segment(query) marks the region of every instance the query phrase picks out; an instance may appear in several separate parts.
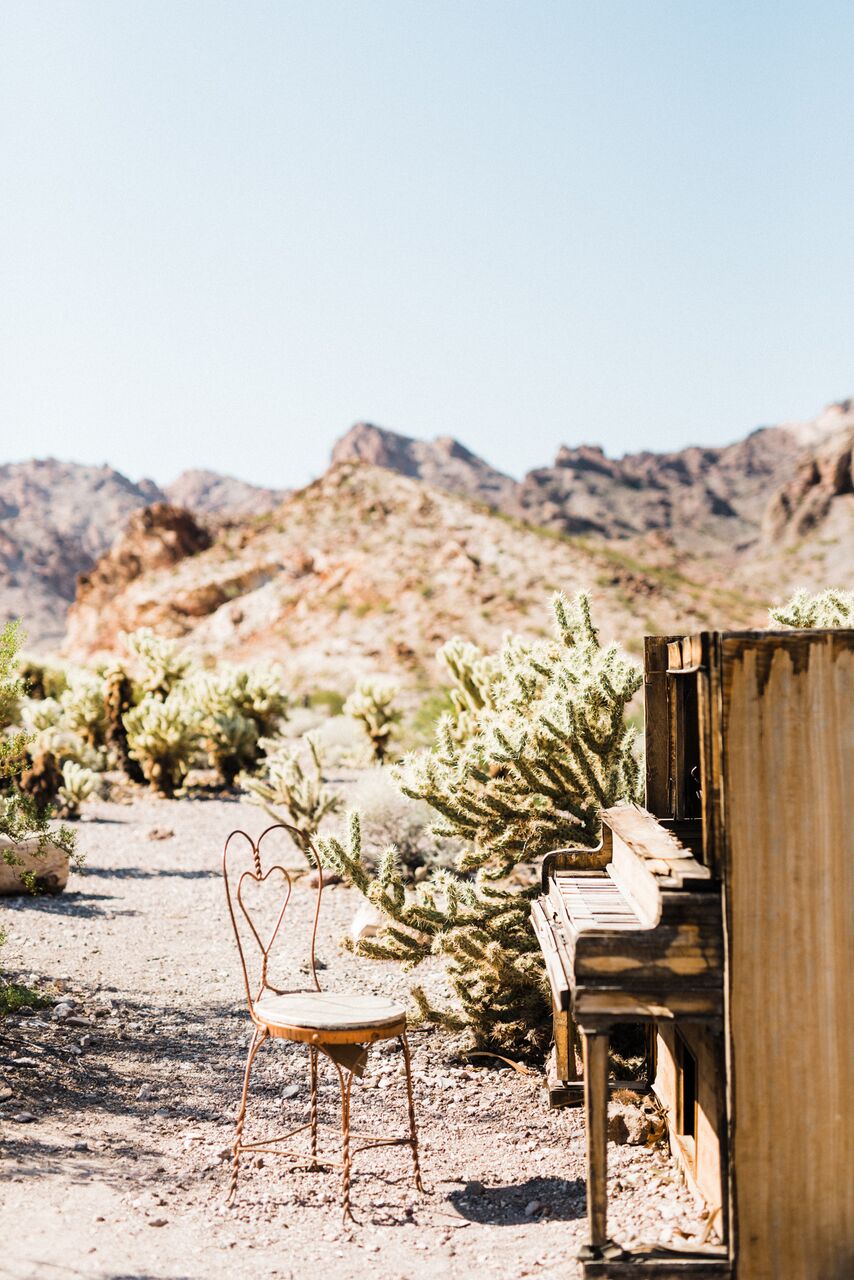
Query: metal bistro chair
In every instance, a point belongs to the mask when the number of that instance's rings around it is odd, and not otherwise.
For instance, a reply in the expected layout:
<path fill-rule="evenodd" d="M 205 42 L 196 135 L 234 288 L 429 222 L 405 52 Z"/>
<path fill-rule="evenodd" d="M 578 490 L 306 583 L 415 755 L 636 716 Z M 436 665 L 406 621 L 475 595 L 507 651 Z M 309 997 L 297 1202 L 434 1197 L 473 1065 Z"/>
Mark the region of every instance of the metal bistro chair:
<path fill-rule="evenodd" d="M 233 1150 L 232 1172 L 227 1199 L 230 1204 L 236 1192 L 241 1152 L 287 1155 L 304 1162 L 307 1153 L 280 1146 L 306 1130 L 310 1132 L 309 1168 L 342 1167 L 343 1174 L 342 1194 L 344 1217 L 351 1218 L 350 1179 L 352 1157 L 356 1152 L 384 1145 L 407 1145 L 411 1147 L 416 1189 L 423 1191 L 419 1160 L 410 1053 L 407 1039 L 405 1008 L 377 996 L 321 991 L 315 964 L 315 944 L 323 887 L 322 867 L 312 846 L 318 872 L 318 888 L 311 936 L 310 965 L 312 988 L 283 991 L 268 980 L 269 959 L 291 896 L 292 880 L 288 870 L 278 863 L 262 869 L 261 845 L 267 835 L 276 830 L 295 831 L 285 823 L 268 827 L 255 842 L 244 830 L 233 831 L 226 841 L 223 854 L 223 872 L 228 906 L 240 956 L 250 1017 L 255 1028 L 248 1052 Z M 242 1140 L 252 1068 L 256 1053 L 268 1038 L 288 1040 L 309 1046 L 310 1121 L 283 1134 L 248 1143 Z M 350 1134 L 350 1107 L 353 1078 L 362 1075 L 371 1043 L 395 1038 L 399 1040 L 405 1064 L 410 1132 L 406 1138 Z M 318 1130 L 331 1127 L 318 1124 L 318 1054 L 328 1057 L 338 1073 L 341 1097 L 342 1160 L 317 1157 Z M 266 943 L 242 897 L 247 880 L 262 886 L 275 871 L 283 876 L 284 899 Z M 251 850 L 252 867 L 240 873 L 233 893 L 229 877 L 229 855 L 232 843 L 240 836 Z M 260 979 L 254 993 L 239 923 L 238 910 L 248 928 L 248 935 L 260 952 Z M 359 1144 L 351 1150 L 351 1136 Z"/>

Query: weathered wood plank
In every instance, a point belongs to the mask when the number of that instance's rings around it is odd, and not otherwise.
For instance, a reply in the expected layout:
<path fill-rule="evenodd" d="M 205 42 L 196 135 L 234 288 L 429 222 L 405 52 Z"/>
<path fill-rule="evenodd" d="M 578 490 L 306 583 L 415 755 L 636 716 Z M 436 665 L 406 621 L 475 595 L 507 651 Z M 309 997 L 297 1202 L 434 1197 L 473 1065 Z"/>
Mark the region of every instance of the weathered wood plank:
<path fill-rule="evenodd" d="M 667 707 L 667 685 L 668 645 L 674 637 L 658 636 L 647 636 L 644 641 L 645 651 L 644 701 L 645 721 L 645 807 L 657 816 L 670 815 L 669 780 L 670 761 L 669 722 Z"/>

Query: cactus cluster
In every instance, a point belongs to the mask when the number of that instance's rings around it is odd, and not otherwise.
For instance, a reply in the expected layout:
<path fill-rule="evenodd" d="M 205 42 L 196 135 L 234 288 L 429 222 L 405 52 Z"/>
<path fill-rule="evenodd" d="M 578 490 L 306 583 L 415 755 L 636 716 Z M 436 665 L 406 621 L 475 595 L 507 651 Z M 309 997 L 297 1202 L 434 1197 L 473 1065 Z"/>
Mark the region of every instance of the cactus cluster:
<path fill-rule="evenodd" d="M 12 846 L 20 840 L 37 838 L 39 849 L 46 848 L 51 841 L 73 856 L 75 846 L 74 834 L 68 827 L 50 828 L 51 808 L 47 805 L 41 806 L 18 785 L 27 765 L 31 735 L 21 729 L 0 735 L 0 837 L 4 837 L 0 851 L 0 858 L 13 865 L 18 861 Z M 11 623 L 0 629 L 0 720 L 13 724 L 14 712 L 24 696 L 23 682 L 16 669 L 20 637 L 19 625 Z"/>
<path fill-rule="evenodd" d="M 169 797 L 181 789 L 190 767 L 207 763 L 225 784 L 231 785 L 241 770 L 255 767 L 262 751 L 260 739 L 277 731 L 287 712 L 288 699 L 277 671 L 267 668 L 221 667 L 214 672 L 202 670 L 176 642 L 145 629 L 124 637 L 127 657 L 94 671 L 68 669 L 60 679 L 39 678 L 29 692 L 46 694 L 21 700 L 22 688 L 6 698 L 6 709 L 26 726 L 32 760 L 49 755 L 58 767 L 53 797 L 69 812 L 78 811 L 88 773 L 118 767 L 133 782 L 145 783 Z M 48 771 L 37 769 L 41 789 L 47 785 Z M 60 782 L 66 764 L 74 765 L 67 780 Z M 49 685 L 58 696 L 46 693 Z"/>

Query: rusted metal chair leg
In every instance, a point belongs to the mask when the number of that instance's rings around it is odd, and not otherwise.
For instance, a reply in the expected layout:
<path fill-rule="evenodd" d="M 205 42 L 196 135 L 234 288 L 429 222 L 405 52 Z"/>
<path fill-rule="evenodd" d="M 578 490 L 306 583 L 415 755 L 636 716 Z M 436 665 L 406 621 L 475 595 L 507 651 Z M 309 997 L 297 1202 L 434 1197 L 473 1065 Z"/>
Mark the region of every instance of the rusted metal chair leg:
<path fill-rule="evenodd" d="M 249 1047 L 245 1069 L 241 1102 L 236 1124 L 235 1138 L 232 1148 L 232 1170 L 229 1188 L 226 1199 L 226 1203 L 231 1203 L 236 1193 L 238 1178 L 242 1135 L 247 1108 L 249 1086 L 253 1062 L 257 1051 L 267 1036 L 267 1029 L 256 1029 Z"/>
<path fill-rule="evenodd" d="M 318 1050 L 312 1045 L 309 1049 L 310 1067 L 310 1123 L 312 1170 L 317 1168 L 318 1105 Z"/>
<path fill-rule="evenodd" d="M 410 1052 L 405 1031 L 399 1038 L 404 1058 L 406 1077 L 408 1106 L 410 1129 L 410 1141 L 413 1159 L 415 1184 L 418 1191 L 423 1193 L 424 1189 L 421 1174 L 418 1148 L 418 1144 Z"/>
<path fill-rule="evenodd" d="M 350 1145 L 350 1106 L 353 1077 L 353 1072 L 342 1068 L 339 1064 L 335 1063 L 339 1078 L 341 1096 L 342 1118 L 342 1200 L 343 1216 L 345 1220 L 355 1221 L 352 1213 L 350 1197 L 351 1158 Z"/>

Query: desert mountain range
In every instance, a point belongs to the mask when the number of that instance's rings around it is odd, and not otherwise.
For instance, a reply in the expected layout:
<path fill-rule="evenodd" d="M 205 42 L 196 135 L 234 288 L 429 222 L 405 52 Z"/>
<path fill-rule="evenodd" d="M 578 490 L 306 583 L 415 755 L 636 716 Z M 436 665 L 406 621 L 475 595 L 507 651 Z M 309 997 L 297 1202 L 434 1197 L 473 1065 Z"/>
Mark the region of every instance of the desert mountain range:
<path fill-rule="evenodd" d="M 591 587 L 604 631 L 635 647 L 644 631 L 719 625 L 763 625 L 766 605 L 796 586 L 850 585 L 854 542 L 853 403 L 833 404 L 812 422 L 762 428 L 733 445 L 607 458 L 597 446 L 561 447 L 552 466 L 532 470 L 519 481 L 503 474 L 450 437 L 424 442 L 361 422 L 336 443 L 329 472 L 307 488 L 293 493 L 256 487 L 212 472 L 189 471 L 164 490 L 146 479 L 135 484 L 115 470 L 44 460 L 0 466 L 0 616 L 23 618 L 31 649 L 59 649 L 80 660 L 115 647 L 120 630 L 152 624 L 203 649 L 236 657 L 262 653 L 286 658 L 308 679 L 323 681 L 338 671 L 404 670 L 418 683 L 427 680 L 435 646 L 457 631 L 492 644 L 508 626 L 536 631 L 547 625 L 545 596 L 551 588 Z"/>

